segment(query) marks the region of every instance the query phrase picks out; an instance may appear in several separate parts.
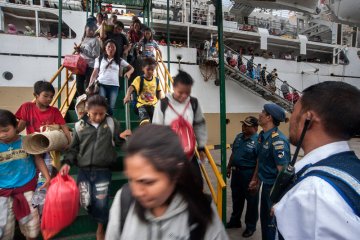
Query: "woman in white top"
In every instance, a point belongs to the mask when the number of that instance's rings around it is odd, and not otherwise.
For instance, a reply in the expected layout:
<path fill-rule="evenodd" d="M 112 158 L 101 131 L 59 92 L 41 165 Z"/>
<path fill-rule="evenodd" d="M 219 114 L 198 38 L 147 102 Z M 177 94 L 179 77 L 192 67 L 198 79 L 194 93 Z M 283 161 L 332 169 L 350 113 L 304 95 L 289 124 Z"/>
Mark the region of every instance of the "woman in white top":
<path fill-rule="evenodd" d="M 98 82 L 100 87 L 99 94 L 107 99 L 109 103 L 109 107 L 108 114 L 111 115 L 113 114 L 113 110 L 115 107 L 116 100 L 118 95 L 119 85 L 119 79 L 122 75 L 122 70 L 126 67 L 125 77 L 129 78 L 135 69 L 124 60 L 116 58 L 117 54 L 116 44 L 113 40 L 109 39 L 104 44 L 105 51 L 103 55 L 96 59 L 93 72 L 91 78 L 90 85 L 92 85 L 96 79 Z"/>

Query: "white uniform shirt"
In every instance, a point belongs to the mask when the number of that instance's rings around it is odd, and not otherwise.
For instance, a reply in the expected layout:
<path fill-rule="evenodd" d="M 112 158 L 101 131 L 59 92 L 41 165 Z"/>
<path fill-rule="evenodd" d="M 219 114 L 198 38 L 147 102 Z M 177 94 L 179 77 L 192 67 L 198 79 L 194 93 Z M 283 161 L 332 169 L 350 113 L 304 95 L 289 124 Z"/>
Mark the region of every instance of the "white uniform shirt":
<path fill-rule="evenodd" d="M 119 86 L 119 76 L 120 68 L 125 68 L 130 65 L 126 62 L 126 61 L 122 59 L 120 63 L 120 66 L 118 65 L 113 61 L 107 69 L 106 67 L 111 60 L 105 59 L 105 57 L 103 57 L 101 62 L 100 69 L 99 68 L 99 58 L 96 59 L 95 62 L 94 68 L 99 70 L 99 72 L 97 80 L 98 80 L 100 84 L 115 86 Z"/>
<path fill-rule="evenodd" d="M 360 239 L 360 218 L 356 216 L 351 208 L 339 194 L 330 184 L 318 177 L 311 176 L 304 179 L 289 191 L 274 207 L 278 230 L 286 240 L 308 240 L 312 239 L 321 240 L 339 240 L 344 239 L 351 240 Z M 303 167 L 309 164 L 314 164 L 332 155 L 350 150 L 347 142 L 343 141 L 328 144 L 314 150 L 309 153 L 295 165 L 296 172 L 300 171 Z"/>

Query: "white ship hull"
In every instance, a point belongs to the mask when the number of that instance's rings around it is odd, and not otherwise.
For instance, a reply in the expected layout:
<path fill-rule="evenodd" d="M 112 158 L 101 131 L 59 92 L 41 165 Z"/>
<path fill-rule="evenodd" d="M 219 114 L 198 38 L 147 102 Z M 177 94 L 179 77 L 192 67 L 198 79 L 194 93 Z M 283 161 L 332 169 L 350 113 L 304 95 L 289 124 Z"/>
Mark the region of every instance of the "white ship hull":
<path fill-rule="evenodd" d="M 54 38 L 22 36 L 18 35 L 0 34 L 0 96 L 1 108 L 7 108 L 15 111 L 21 103 L 32 99 L 32 86 L 37 80 L 50 79 L 57 70 L 58 39 Z M 358 49 L 349 47 L 348 52 L 349 64 L 345 65 L 310 63 L 255 57 L 254 62 L 266 65 L 268 70 L 277 68 L 280 79 L 285 80 L 292 86 L 300 91 L 309 86 L 324 81 L 344 81 L 360 87 L 360 60 L 357 54 Z M 197 50 L 193 48 L 177 48 L 171 47 L 170 64 L 171 75 L 176 75 L 178 67 L 177 56 L 182 54 L 181 68 L 191 74 L 195 81 L 192 94 L 198 98 L 205 113 L 210 126 L 215 129 L 210 133 L 210 142 L 217 143 L 219 131 L 216 130 L 218 125 L 218 115 L 220 111 L 219 88 L 214 83 L 215 75 L 209 81 L 205 81 L 197 61 Z M 260 97 L 249 92 L 233 81 L 226 81 L 226 110 L 231 121 L 229 129 L 239 129 L 238 119 L 249 114 L 254 114 L 262 110 L 262 105 L 267 102 Z M 86 19 L 86 13 L 75 11 L 63 10 L 63 22 L 76 33 L 76 37 L 62 40 L 62 56 L 72 52 L 74 42 L 79 43 L 82 36 Z M 180 23 L 172 22 L 171 34 L 181 33 L 185 35 L 188 30 L 190 43 L 194 38 L 210 38 L 210 33 L 216 33 L 217 29 L 213 26 L 205 26 L 187 23 Z M 225 27 L 224 34 L 227 39 L 231 37 L 243 41 L 259 41 L 260 37 L 259 33 L 239 31 Z M 274 36 L 268 36 L 268 45 L 280 45 L 290 49 L 299 48 L 300 43 L 298 39 L 285 39 Z M 0 2 L 0 8 L 12 8 L 46 12 L 56 15 L 58 10 L 33 6 L 16 5 Z M 333 49 L 340 46 L 334 46 L 327 44 L 308 42 L 307 46 L 313 54 L 317 51 L 331 53 Z M 154 29 L 158 31 L 164 31 L 166 24 L 165 20 L 154 19 L 153 24 Z M 11 72 L 13 76 L 12 80 L 5 80 L 3 72 Z M 167 47 L 161 47 L 163 58 L 167 62 Z M 130 23 L 132 17 L 121 17 L 120 19 L 126 24 Z M 236 131 L 229 133 L 228 141 L 231 141 Z"/>

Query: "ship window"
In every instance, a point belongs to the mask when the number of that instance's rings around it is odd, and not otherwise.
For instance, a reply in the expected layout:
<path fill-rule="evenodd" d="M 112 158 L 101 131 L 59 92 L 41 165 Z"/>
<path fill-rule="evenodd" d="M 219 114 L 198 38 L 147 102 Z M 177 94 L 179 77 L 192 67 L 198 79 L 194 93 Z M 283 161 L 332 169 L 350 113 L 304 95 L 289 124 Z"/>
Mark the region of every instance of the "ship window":
<path fill-rule="evenodd" d="M 4 17 L 5 33 L 17 35 L 36 36 L 37 31 L 36 26 L 36 14 L 34 10 L 18 9 L 3 7 Z M 55 14 L 47 12 L 38 11 L 38 15 L 39 23 L 38 28 L 39 37 L 57 37 L 58 31 L 57 22 L 58 24 L 58 18 Z M 62 25 L 62 31 L 61 31 L 63 38 L 76 38 L 76 34 L 65 22 Z"/>

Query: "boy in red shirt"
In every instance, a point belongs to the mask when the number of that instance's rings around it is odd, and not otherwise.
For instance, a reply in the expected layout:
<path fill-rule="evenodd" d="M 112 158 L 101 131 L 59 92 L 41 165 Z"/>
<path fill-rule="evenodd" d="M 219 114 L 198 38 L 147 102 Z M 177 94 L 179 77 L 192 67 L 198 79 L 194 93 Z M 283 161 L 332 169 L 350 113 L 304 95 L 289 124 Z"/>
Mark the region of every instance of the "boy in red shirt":
<path fill-rule="evenodd" d="M 34 90 L 35 102 L 27 102 L 21 105 L 15 115 L 19 119 L 18 128 L 17 127 L 18 133 L 22 131 L 26 128 L 27 134 L 31 134 L 35 132 L 41 132 L 41 128 L 50 125 L 59 125 L 64 132 L 70 144 L 71 140 L 70 133 L 65 121 L 60 112 L 57 108 L 50 106 L 54 96 L 55 90 L 51 83 L 44 81 L 39 81 L 34 84 Z"/>
<path fill-rule="evenodd" d="M 35 132 L 41 132 L 41 128 L 50 125 L 59 125 L 65 134 L 70 144 L 71 138 L 70 132 L 67 126 L 65 121 L 60 112 L 57 108 L 50 106 L 51 103 L 55 94 L 55 90 L 51 83 L 44 81 L 37 81 L 34 85 L 34 90 L 35 102 L 27 102 L 21 105 L 15 115 L 19 121 L 17 129 L 19 133 L 26 128 L 27 134 L 31 134 Z M 47 158 L 50 156 L 46 153 L 43 157 Z M 57 164 L 56 162 L 52 163 L 56 166 Z"/>

